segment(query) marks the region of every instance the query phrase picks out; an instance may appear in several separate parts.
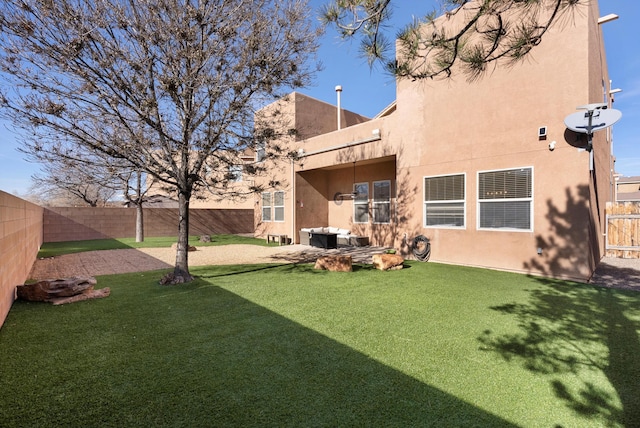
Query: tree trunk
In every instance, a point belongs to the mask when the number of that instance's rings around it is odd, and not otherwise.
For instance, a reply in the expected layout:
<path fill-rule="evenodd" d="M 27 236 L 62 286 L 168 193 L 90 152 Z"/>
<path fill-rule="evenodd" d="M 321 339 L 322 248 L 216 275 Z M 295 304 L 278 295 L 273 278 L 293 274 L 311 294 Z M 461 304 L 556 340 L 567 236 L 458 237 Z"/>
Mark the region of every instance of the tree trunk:
<path fill-rule="evenodd" d="M 144 242 L 144 214 L 142 204 L 140 201 L 136 206 L 136 242 Z"/>
<path fill-rule="evenodd" d="M 136 207 L 136 242 L 144 242 L 144 220 L 143 205 L 142 184 L 142 174 L 140 171 L 136 171 L 136 196 L 137 200 Z"/>
<path fill-rule="evenodd" d="M 176 261 L 173 274 L 173 283 L 189 282 L 194 278 L 189 274 L 188 263 L 188 249 L 189 227 L 189 209 L 190 193 L 179 191 L 179 212 L 178 233 L 178 237 L 176 257 Z"/>

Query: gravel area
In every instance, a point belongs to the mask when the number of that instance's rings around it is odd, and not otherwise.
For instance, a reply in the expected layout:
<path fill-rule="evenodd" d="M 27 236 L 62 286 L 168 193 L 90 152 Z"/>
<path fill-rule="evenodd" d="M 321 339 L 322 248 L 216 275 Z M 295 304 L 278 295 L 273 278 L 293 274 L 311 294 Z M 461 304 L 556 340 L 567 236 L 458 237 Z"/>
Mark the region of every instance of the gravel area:
<path fill-rule="evenodd" d="M 175 249 L 169 248 L 142 248 L 138 249 L 127 249 L 96 251 L 92 251 L 58 256 L 36 260 L 30 275 L 30 279 L 42 279 L 61 278 L 79 276 L 91 276 L 122 273 L 140 272 L 152 270 L 169 269 L 174 266 L 176 254 Z M 212 265 L 226 265 L 231 264 L 293 262 L 304 260 L 305 254 L 303 249 L 308 247 L 296 245 L 277 247 L 269 247 L 241 244 L 233 245 L 196 247 L 196 251 L 189 252 L 189 266 Z"/>
<path fill-rule="evenodd" d="M 640 291 L 640 259 L 604 258 L 603 258 L 597 268 L 589 283 L 610 288 L 616 288 Z"/>

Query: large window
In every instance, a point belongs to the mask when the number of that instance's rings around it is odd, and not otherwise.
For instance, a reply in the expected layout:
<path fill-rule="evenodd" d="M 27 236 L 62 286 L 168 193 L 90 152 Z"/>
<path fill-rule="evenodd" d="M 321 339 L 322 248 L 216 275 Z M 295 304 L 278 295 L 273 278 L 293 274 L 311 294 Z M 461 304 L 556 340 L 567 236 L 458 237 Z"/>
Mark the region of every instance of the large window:
<path fill-rule="evenodd" d="M 284 220 L 285 206 L 284 208 L 285 202 L 285 191 L 275 191 L 274 194 L 274 221 L 279 222 L 283 222 Z"/>
<path fill-rule="evenodd" d="M 373 213 L 373 223 L 390 223 L 391 191 L 391 183 L 388 179 L 384 181 L 379 181 L 373 182 L 373 205 L 372 209 Z"/>
<path fill-rule="evenodd" d="M 424 223 L 425 227 L 465 227 L 465 174 L 458 174 L 454 175 L 424 177 Z"/>
<path fill-rule="evenodd" d="M 519 230 L 528 231 L 532 230 L 533 193 L 532 190 L 533 172 L 532 167 L 506 170 L 483 172 L 478 172 L 478 200 L 479 209 L 478 228 L 483 229 Z"/>
<path fill-rule="evenodd" d="M 272 200 L 272 196 L 270 192 L 266 192 L 262 193 L 262 221 L 264 222 L 268 222 L 272 220 L 271 214 Z"/>
<path fill-rule="evenodd" d="M 353 218 L 354 223 L 368 223 L 369 219 L 369 183 L 355 183 L 354 186 L 354 191 L 355 195 L 354 202 L 354 213 Z"/>

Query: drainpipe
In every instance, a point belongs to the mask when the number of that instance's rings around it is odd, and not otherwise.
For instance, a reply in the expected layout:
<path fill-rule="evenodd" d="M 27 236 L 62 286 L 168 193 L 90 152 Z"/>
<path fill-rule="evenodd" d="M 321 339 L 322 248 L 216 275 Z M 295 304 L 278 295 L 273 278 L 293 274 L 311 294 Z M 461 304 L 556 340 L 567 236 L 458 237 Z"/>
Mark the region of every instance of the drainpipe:
<path fill-rule="evenodd" d="M 295 163 L 294 159 L 291 159 L 291 172 L 292 194 L 291 198 L 292 210 L 291 217 L 292 221 L 291 230 L 291 245 L 295 244 L 295 240 L 296 236 L 295 234 L 296 228 L 296 215 L 297 203 L 296 196 L 295 191 L 296 193 L 295 172 Z"/>
<path fill-rule="evenodd" d="M 342 87 L 339 85 L 335 87 L 335 89 L 337 97 L 337 129 L 340 130 L 341 128 L 341 97 Z"/>

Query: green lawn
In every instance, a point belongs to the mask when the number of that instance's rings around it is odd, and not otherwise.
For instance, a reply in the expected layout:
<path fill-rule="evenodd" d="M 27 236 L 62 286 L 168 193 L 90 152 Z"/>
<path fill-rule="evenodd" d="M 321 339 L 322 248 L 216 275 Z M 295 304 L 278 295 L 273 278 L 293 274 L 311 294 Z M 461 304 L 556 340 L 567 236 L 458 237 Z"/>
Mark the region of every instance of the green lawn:
<path fill-rule="evenodd" d="M 38 254 L 38 258 L 43 258 L 87 251 L 120 249 L 139 248 L 149 248 L 168 247 L 177 242 L 177 237 L 148 237 L 142 242 L 135 242 L 135 238 L 101 239 L 95 240 L 73 241 L 46 243 L 43 244 Z M 190 236 L 189 241 L 190 245 L 197 246 L 215 246 L 233 244 L 247 244 L 267 246 L 271 246 L 278 245 L 274 243 L 267 244 L 266 240 L 236 235 L 211 235 L 211 242 L 200 242 L 197 236 Z"/>
<path fill-rule="evenodd" d="M 254 265 L 192 268 L 199 279 L 189 284 L 169 287 L 157 285 L 161 271 L 98 277 L 99 287 L 113 288 L 109 298 L 56 307 L 43 303 L 16 302 L 0 332 L 0 425 L 4 427 L 73 426 L 272 427 L 327 426 L 398 427 L 423 426 L 446 427 L 492 426 L 567 427 L 637 426 L 640 419 L 640 294 L 486 270 L 409 261 L 406 269 L 384 273 L 359 264 L 351 274 L 314 271 L 311 265 Z"/>

